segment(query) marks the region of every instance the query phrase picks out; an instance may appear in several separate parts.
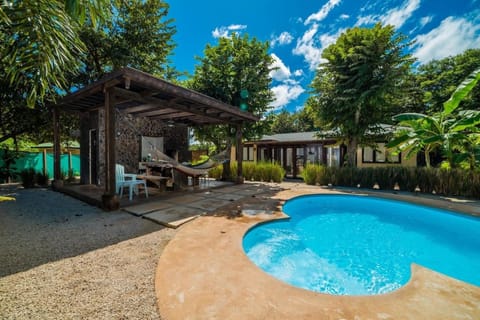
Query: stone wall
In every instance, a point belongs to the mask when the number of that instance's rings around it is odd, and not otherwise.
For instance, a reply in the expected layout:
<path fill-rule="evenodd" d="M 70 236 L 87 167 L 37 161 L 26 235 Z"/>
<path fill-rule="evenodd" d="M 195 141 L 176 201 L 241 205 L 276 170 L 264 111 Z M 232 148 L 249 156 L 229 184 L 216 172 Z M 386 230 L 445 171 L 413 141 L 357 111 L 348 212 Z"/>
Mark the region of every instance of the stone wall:
<path fill-rule="evenodd" d="M 138 162 L 142 160 L 140 159 L 141 147 L 141 136 L 160 137 L 164 137 L 164 153 L 171 155 L 177 152 L 179 161 L 189 161 L 188 142 L 188 128 L 185 126 L 179 126 L 170 127 L 162 121 L 152 120 L 146 118 L 136 117 L 116 111 L 116 139 L 115 143 L 116 159 L 116 163 L 124 165 L 126 172 L 135 173 L 138 171 Z M 103 108 L 98 113 L 98 139 L 99 143 L 98 170 L 99 184 L 104 186 L 105 166 L 104 151 L 105 144 L 104 115 Z"/>

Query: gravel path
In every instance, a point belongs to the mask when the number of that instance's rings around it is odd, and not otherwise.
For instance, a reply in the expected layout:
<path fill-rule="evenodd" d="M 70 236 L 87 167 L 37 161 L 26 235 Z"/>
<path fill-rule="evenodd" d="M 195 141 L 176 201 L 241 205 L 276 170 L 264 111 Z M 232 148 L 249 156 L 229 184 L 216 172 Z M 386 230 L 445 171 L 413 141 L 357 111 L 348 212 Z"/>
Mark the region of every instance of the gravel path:
<path fill-rule="evenodd" d="M 150 221 L 133 216 L 121 211 L 107 213 L 69 197 L 46 189 L 24 189 L 13 186 L 0 185 L 0 195 L 13 194 L 17 201 L 0 202 L 0 319 L 159 319 L 154 288 L 154 275 L 156 266 L 163 248 L 176 233 L 173 229 L 165 229 Z"/>

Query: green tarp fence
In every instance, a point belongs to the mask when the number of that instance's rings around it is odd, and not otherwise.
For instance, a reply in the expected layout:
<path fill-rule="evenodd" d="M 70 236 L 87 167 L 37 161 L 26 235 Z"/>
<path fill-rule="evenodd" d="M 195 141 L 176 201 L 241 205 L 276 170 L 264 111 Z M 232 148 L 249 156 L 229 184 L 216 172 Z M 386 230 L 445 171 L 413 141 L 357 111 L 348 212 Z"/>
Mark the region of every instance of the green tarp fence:
<path fill-rule="evenodd" d="M 36 153 L 34 152 L 20 152 L 20 156 L 11 167 L 16 168 L 15 172 L 19 174 L 22 170 L 32 168 L 38 172 L 43 173 L 43 152 Z M 69 154 L 61 154 L 61 172 L 66 176 L 68 175 L 69 169 L 73 170 L 74 175 L 79 175 L 80 171 L 80 156 L 78 155 L 72 154 L 69 160 Z M 46 153 L 47 175 L 48 173 L 49 178 L 53 178 L 53 158 L 54 158 L 52 153 Z M 4 151 L 0 150 L 0 167 L 4 168 L 3 156 L 3 152 Z"/>

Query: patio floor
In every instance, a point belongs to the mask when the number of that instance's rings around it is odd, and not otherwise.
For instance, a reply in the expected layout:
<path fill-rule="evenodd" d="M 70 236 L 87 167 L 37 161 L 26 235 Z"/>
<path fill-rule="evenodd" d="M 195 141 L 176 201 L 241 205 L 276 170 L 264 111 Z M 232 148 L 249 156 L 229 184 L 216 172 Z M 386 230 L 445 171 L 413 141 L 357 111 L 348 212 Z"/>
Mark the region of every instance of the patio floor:
<path fill-rule="evenodd" d="M 161 256 L 157 267 L 155 287 L 161 317 L 167 319 L 372 319 L 480 319 L 480 288 L 456 280 L 417 265 L 412 264 L 412 277 L 405 286 L 391 293 L 374 296 L 333 296 L 300 289 L 284 283 L 263 272 L 247 258 L 242 247 L 242 238 L 246 231 L 257 223 L 285 217 L 280 209 L 284 200 L 303 194 L 339 192 L 297 183 L 283 183 L 281 184 L 253 184 L 237 185 L 220 189 L 228 196 L 243 194 L 247 196 L 203 216 L 181 227 L 173 240 L 169 243 Z M 375 193 L 376 196 L 389 197 L 477 214 L 480 208 L 478 201 L 465 201 L 457 199 L 389 193 Z M 254 211 L 255 215 L 241 214 Z"/>
<path fill-rule="evenodd" d="M 202 179 L 198 186 L 194 186 L 184 187 L 183 189 L 174 191 L 162 191 L 158 188 L 152 187 L 148 187 L 149 198 L 145 198 L 145 194 L 142 189 L 139 195 L 134 195 L 134 196 L 131 202 L 128 198 L 128 190 L 120 199 L 120 208 L 140 204 L 148 203 L 150 202 L 185 194 L 189 194 L 206 191 L 225 186 L 232 185 L 232 183 L 228 182 L 217 181 L 213 179 L 206 180 Z M 104 187 L 100 186 L 88 184 L 83 185 L 73 183 L 75 184 L 66 184 L 58 190 L 82 201 L 101 208 L 102 201 L 101 198 L 104 193 Z"/>

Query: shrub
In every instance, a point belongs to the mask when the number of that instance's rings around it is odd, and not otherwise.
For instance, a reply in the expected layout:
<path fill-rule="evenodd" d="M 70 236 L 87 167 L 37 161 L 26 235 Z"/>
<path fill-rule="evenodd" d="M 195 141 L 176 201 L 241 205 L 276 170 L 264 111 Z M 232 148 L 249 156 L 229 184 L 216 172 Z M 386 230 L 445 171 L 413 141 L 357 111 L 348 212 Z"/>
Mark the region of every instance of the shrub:
<path fill-rule="evenodd" d="M 75 180 L 75 171 L 74 173 L 73 169 L 69 169 L 71 170 L 68 170 L 66 180 L 68 182 L 74 182 Z"/>
<path fill-rule="evenodd" d="M 220 179 L 222 177 L 223 167 L 222 165 L 219 165 L 209 170 L 208 173 L 209 177 L 216 179 Z"/>
<path fill-rule="evenodd" d="M 44 174 L 40 172 L 37 172 L 35 175 L 35 180 L 38 185 L 43 186 L 47 186 L 49 181 L 49 179 L 48 174 Z"/>
<path fill-rule="evenodd" d="M 7 147 L 3 147 L 0 151 L 0 155 L 1 155 L 0 159 L 2 160 L 3 164 L 0 168 L 0 182 L 6 182 L 8 183 L 17 176 L 15 164 L 17 159 L 19 158 L 19 154 L 17 151 L 13 151 L 11 150 Z"/>
<path fill-rule="evenodd" d="M 243 176 L 245 180 L 281 182 L 285 174 L 285 170 L 277 163 L 261 162 L 253 163 L 255 162 L 245 162 L 242 164 Z M 212 177 L 216 179 L 222 178 L 223 166 L 217 166 L 209 171 L 209 177 Z M 237 169 L 237 162 L 231 162 L 230 165 L 231 175 L 227 178 L 233 181 L 236 179 Z"/>
<path fill-rule="evenodd" d="M 395 184 L 397 183 L 402 191 L 408 191 L 413 192 L 417 186 L 420 188 L 421 192 L 430 193 L 434 191 L 439 194 L 472 197 L 480 197 L 480 172 L 457 169 L 431 168 L 422 167 L 414 168 L 397 166 L 369 168 L 333 167 L 323 167 L 319 165 L 307 165 L 302 174 L 305 182 L 312 185 L 315 184 L 326 185 L 330 183 L 334 185 L 348 187 L 355 187 L 359 184 L 362 188 L 372 188 L 375 183 L 379 183 L 380 189 L 387 190 L 393 190 Z"/>
<path fill-rule="evenodd" d="M 271 170 L 272 170 L 271 175 L 272 173 L 272 179 L 273 181 L 278 183 L 282 181 L 286 173 L 282 166 L 279 164 L 274 164 L 276 165 L 272 165 Z"/>
<path fill-rule="evenodd" d="M 27 168 L 29 169 L 25 169 L 20 172 L 20 177 L 22 182 L 22 186 L 25 188 L 33 188 L 35 185 L 35 178 L 36 174 L 34 169 L 32 168 Z"/>
<path fill-rule="evenodd" d="M 305 183 L 311 185 L 320 184 L 320 181 L 323 181 L 323 177 L 325 174 L 325 167 L 321 165 L 315 164 L 307 164 L 302 172 L 302 176 L 303 178 Z"/>

